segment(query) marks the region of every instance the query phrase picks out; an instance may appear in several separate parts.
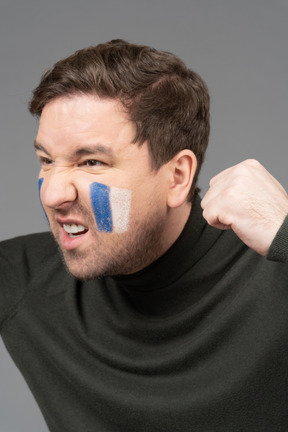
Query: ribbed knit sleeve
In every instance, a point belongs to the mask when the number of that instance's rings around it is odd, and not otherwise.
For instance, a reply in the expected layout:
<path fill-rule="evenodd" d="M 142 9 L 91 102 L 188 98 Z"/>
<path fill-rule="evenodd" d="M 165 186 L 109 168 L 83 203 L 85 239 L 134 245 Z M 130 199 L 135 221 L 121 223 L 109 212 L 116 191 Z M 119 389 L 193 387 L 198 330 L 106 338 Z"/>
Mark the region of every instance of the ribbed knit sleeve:
<path fill-rule="evenodd" d="M 19 301 L 22 297 L 24 293 L 23 286 L 19 285 L 18 276 L 19 266 L 17 262 L 17 256 L 16 252 L 11 247 L 11 242 L 7 241 L 0 244 L 0 331 L 2 328 L 3 324 L 8 317 L 12 314 L 14 309 Z"/>
<path fill-rule="evenodd" d="M 282 225 L 278 231 L 271 245 L 267 255 L 267 259 L 272 261 L 276 261 L 286 263 L 288 263 L 288 215 L 287 215 Z"/>

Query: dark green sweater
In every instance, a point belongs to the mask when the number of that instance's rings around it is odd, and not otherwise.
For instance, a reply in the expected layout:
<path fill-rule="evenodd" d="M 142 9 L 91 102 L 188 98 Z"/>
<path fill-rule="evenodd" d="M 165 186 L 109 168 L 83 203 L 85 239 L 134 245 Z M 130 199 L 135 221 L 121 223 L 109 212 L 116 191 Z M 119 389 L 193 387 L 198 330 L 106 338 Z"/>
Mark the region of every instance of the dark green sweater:
<path fill-rule="evenodd" d="M 3 242 L 0 246 L 0 325 L 2 337 L 12 357 L 24 376 L 40 407 L 50 430 L 54 432 L 187 432 L 288 431 L 288 264 L 288 217 L 269 250 L 268 260 L 251 251 L 230 231 L 219 231 L 208 226 L 202 218 L 198 199 L 183 233 L 167 253 L 146 269 L 128 277 L 107 278 L 84 283 L 75 280 L 66 273 L 54 241 L 49 233 L 26 236 Z"/>

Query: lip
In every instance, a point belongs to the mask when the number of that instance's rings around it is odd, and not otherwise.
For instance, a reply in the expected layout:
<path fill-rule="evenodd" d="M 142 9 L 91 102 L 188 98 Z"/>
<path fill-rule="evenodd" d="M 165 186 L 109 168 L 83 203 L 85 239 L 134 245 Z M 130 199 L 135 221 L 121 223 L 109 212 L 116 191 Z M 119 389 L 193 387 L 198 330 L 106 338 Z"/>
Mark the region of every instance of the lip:
<path fill-rule="evenodd" d="M 62 228 L 64 224 L 72 225 L 71 224 L 81 225 L 87 228 L 88 228 L 84 222 L 76 219 L 72 219 L 72 218 L 67 219 L 56 217 L 56 221 Z"/>
<path fill-rule="evenodd" d="M 78 248 L 85 240 L 89 232 L 89 230 L 84 234 L 82 234 L 75 238 L 70 238 L 69 234 L 65 231 L 63 227 L 61 225 L 60 230 L 60 243 L 63 248 L 67 250 L 70 250 Z"/>
<path fill-rule="evenodd" d="M 79 235 L 79 237 L 74 238 L 70 238 L 69 234 L 64 230 L 63 225 L 66 224 L 71 224 L 82 225 L 86 227 L 85 223 L 78 221 L 75 219 L 70 218 L 68 219 L 64 219 L 56 218 L 56 220 L 60 227 L 60 244 L 64 250 L 72 250 L 78 248 L 85 240 L 89 232 L 89 228 L 88 230 L 85 234 Z"/>

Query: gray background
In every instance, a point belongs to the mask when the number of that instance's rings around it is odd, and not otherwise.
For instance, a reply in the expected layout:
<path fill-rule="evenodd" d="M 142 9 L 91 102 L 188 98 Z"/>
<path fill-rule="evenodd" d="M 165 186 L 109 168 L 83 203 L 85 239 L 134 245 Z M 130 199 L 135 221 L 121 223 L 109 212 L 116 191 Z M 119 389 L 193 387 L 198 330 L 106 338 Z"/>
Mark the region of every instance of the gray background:
<path fill-rule="evenodd" d="M 288 0 L 120 0 L 70 0 L 0 0 L 0 128 L 1 132 L 0 183 L 1 211 L 0 240 L 31 232 L 46 230 L 46 225 L 37 197 L 37 177 L 38 165 L 33 152 L 32 144 L 37 128 L 37 123 L 29 114 L 26 108 L 32 90 L 37 84 L 43 71 L 59 59 L 83 47 L 115 38 L 122 38 L 174 52 L 206 80 L 211 94 L 212 129 L 209 149 L 200 180 L 203 193 L 207 188 L 209 179 L 220 170 L 247 158 L 258 158 L 287 190 L 288 184 L 287 166 L 288 153 L 287 138 L 288 88 L 287 84 Z M 1 344 L 0 349 L 0 432 L 48 432 L 39 411 L 24 381 Z"/>

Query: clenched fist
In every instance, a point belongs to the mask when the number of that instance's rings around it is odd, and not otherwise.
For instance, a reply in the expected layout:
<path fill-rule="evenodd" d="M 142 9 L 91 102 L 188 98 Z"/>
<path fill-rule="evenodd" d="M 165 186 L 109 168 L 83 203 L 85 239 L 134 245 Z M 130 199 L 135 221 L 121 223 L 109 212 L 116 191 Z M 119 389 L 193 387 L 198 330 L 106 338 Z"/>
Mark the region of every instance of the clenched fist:
<path fill-rule="evenodd" d="M 203 216 L 211 226 L 221 229 L 232 229 L 236 234 L 246 245 L 265 257 L 278 230 L 282 224 L 288 212 L 288 196 L 285 190 L 275 178 L 256 160 L 247 160 L 226 170 L 225 170 L 210 180 L 210 187 L 203 199 L 201 205 L 203 209 Z"/>

